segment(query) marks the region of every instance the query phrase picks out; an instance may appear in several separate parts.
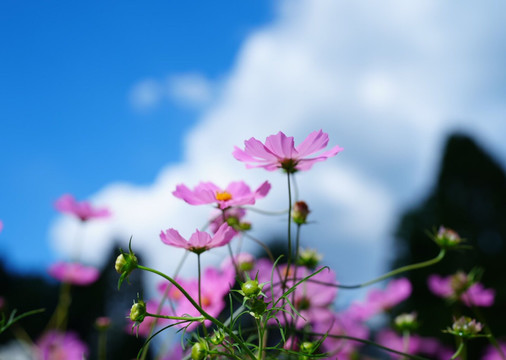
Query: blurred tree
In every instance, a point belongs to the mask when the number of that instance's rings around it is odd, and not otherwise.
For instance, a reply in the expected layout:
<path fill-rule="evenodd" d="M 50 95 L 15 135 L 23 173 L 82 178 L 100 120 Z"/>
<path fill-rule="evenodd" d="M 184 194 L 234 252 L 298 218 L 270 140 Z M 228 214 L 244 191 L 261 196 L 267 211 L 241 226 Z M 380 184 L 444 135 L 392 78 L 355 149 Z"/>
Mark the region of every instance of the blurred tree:
<path fill-rule="evenodd" d="M 455 134 L 448 139 L 436 183 L 432 192 L 422 204 L 409 211 L 402 217 L 396 235 L 396 257 L 393 267 L 426 260 L 436 255 L 439 249 L 427 235 L 427 231 L 435 231 L 441 225 L 456 230 L 473 249 L 451 252 L 442 262 L 430 268 L 411 272 L 406 275 L 413 283 L 414 291 L 412 296 L 399 311 L 417 311 L 422 322 L 420 333 L 426 335 L 440 334 L 439 338 L 449 344 L 453 343 L 452 337 L 440 332 L 452 323 L 452 312 L 473 315 L 472 311 L 460 305 L 447 305 L 444 300 L 430 293 L 427 286 L 427 276 L 433 273 L 444 275 L 454 274 L 458 270 L 469 271 L 474 267 L 480 267 L 485 270 L 482 280 L 486 287 L 492 287 L 497 291 L 494 307 L 481 309 L 495 335 L 506 337 L 506 288 L 503 283 L 506 269 L 506 177 L 500 166 L 471 139 L 465 135 Z M 487 344 L 487 340 L 474 340 L 470 348 L 469 358 L 478 358 L 482 347 Z"/>

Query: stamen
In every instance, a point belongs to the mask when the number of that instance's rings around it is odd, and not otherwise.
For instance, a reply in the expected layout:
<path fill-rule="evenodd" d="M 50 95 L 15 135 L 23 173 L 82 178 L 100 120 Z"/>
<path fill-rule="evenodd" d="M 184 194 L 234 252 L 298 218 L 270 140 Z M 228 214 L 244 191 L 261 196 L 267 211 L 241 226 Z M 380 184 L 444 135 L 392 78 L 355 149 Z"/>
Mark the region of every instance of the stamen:
<path fill-rule="evenodd" d="M 227 201 L 232 199 L 232 195 L 229 192 L 225 191 L 220 191 L 216 193 L 216 200 L 221 201 Z"/>

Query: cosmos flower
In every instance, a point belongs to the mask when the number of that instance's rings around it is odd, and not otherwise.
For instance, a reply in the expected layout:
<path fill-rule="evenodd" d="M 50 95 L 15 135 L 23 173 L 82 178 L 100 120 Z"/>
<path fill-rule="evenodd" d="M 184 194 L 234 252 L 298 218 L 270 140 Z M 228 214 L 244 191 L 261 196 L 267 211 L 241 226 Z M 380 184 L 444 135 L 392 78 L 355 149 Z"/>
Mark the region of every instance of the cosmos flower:
<path fill-rule="evenodd" d="M 265 144 L 254 138 L 244 141 L 245 146 L 244 151 L 236 147 L 232 155 L 238 160 L 246 163 L 246 168 L 262 167 L 269 171 L 274 171 L 278 169 L 282 169 L 289 173 L 291 173 L 301 170 L 308 170 L 317 162 L 323 161 L 330 157 L 337 155 L 343 148 L 336 146 L 315 156 L 315 154 L 324 149 L 328 143 L 328 135 L 321 130 L 315 131 L 308 135 L 304 141 L 296 147 L 294 145 L 294 137 L 287 137 L 284 133 L 279 132 L 266 138 Z M 314 155 L 314 157 L 308 157 Z"/>
<path fill-rule="evenodd" d="M 222 224 L 216 233 L 212 236 L 205 232 L 202 232 L 197 229 L 188 240 L 184 239 L 179 233 L 179 232 L 172 228 L 160 233 L 160 238 L 165 244 L 186 249 L 195 253 L 199 254 L 209 249 L 222 246 L 228 244 L 236 233 L 231 227 L 226 224 Z"/>
<path fill-rule="evenodd" d="M 203 271 L 201 282 L 202 286 L 201 291 L 201 304 L 203 309 L 213 317 L 217 317 L 224 308 L 226 304 L 224 296 L 229 293 L 235 281 L 235 273 L 227 272 L 223 272 L 216 268 L 212 267 L 208 267 Z M 201 316 L 199 312 L 183 294 L 176 287 L 171 287 L 168 296 L 176 303 L 175 316 L 182 316 L 187 315 L 191 317 L 196 317 Z M 178 278 L 177 281 L 194 300 L 198 303 L 198 279 L 194 278 L 189 280 Z M 190 331 L 196 328 L 200 323 L 194 322 L 189 325 L 188 330 Z M 165 291 L 167 284 L 159 286 L 159 291 Z M 208 326 L 212 323 L 206 320 L 204 325 Z M 187 323 L 178 326 L 186 327 Z"/>
<path fill-rule="evenodd" d="M 225 209 L 232 206 L 251 205 L 255 204 L 255 200 L 265 197 L 271 188 L 270 182 L 266 181 L 259 186 L 255 191 L 251 191 L 250 187 L 242 181 L 231 182 L 225 189 L 219 187 L 211 182 L 201 182 L 192 191 L 184 184 L 178 185 L 173 193 L 174 196 L 183 200 L 192 205 L 212 204 L 216 202 L 220 209 Z"/>
<path fill-rule="evenodd" d="M 482 358 L 482 360 L 501 360 L 503 359 L 497 348 L 494 347 L 496 346 L 490 345 L 486 348 L 485 353 Z M 499 342 L 499 346 L 501 350 L 505 355 L 506 353 L 506 343 L 504 342 Z"/>
<path fill-rule="evenodd" d="M 99 271 L 95 267 L 85 266 L 79 263 L 74 263 L 58 262 L 52 265 L 51 265 L 48 271 L 49 275 L 58 280 L 62 282 L 83 286 L 89 285 L 97 280 L 99 276 Z"/>
<path fill-rule="evenodd" d="M 109 217 L 110 213 L 108 209 L 104 208 L 94 208 L 89 202 L 85 201 L 79 202 L 70 194 L 64 194 L 57 200 L 54 205 L 57 210 L 63 213 L 74 215 L 82 221 L 86 221 L 93 218 L 100 218 Z"/>
<path fill-rule="evenodd" d="M 362 320 L 366 320 L 375 315 L 383 311 L 387 311 L 406 299 L 411 295 L 412 290 L 412 286 L 408 279 L 404 278 L 391 280 L 388 284 L 387 287 L 383 290 L 375 288 L 370 290 L 367 295 L 365 302 L 353 302 L 349 310 L 351 314 Z"/>
<path fill-rule="evenodd" d="M 86 357 L 88 353 L 88 349 L 85 343 L 82 342 L 75 333 L 71 332 L 48 331 L 37 342 L 34 350 L 36 360 L 52 360 L 56 359 L 75 360 L 81 360 Z"/>
<path fill-rule="evenodd" d="M 492 306 L 494 302 L 495 293 L 494 289 L 486 289 L 480 282 L 473 282 L 464 272 L 457 272 L 456 274 L 445 277 L 442 277 L 436 274 L 430 275 L 428 279 L 428 286 L 432 293 L 440 297 L 452 300 L 459 300 L 469 307 L 475 306 L 486 307 Z"/>

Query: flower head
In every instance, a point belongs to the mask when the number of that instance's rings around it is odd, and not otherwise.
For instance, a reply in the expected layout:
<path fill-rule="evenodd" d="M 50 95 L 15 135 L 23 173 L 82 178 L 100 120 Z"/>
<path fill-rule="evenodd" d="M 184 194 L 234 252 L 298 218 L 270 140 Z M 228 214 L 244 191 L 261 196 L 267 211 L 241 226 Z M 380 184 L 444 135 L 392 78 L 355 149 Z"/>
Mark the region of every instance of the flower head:
<path fill-rule="evenodd" d="M 459 300 L 469 307 L 475 306 L 486 307 L 492 306 L 494 302 L 495 292 L 493 289 L 486 289 L 481 283 L 473 281 L 472 277 L 462 272 L 457 272 L 456 274 L 445 277 L 442 277 L 436 274 L 430 275 L 428 279 L 428 286 L 431 292 L 440 297 L 451 300 Z"/>
<path fill-rule="evenodd" d="M 54 205 L 57 210 L 63 213 L 67 213 L 75 216 L 82 221 L 86 221 L 92 218 L 98 218 L 109 217 L 110 213 L 108 209 L 104 208 L 96 208 L 92 207 L 90 203 L 86 201 L 78 202 L 72 195 L 68 194 L 64 194 L 56 201 Z"/>
<path fill-rule="evenodd" d="M 89 285 L 97 280 L 99 276 L 99 272 L 98 269 L 89 266 L 85 266 L 79 263 L 74 263 L 58 262 L 50 266 L 48 273 L 54 278 L 60 281 L 76 285 L 84 286 Z"/>
<path fill-rule="evenodd" d="M 185 184 L 178 185 L 173 193 L 174 196 L 187 202 L 192 205 L 212 204 L 216 203 L 220 209 L 225 209 L 232 206 L 253 205 L 257 199 L 261 199 L 267 195 L 271 187 L 270 183 L 266 181 L 259 186 L 255 191 L 251 191 L 250 187 L 242 181 L 231 182 L 225 189 L 219 187 L 211 182 L 202 182 L 191 191 Z"/>
<path fill-rule="evenodd" d="M 42 336 L 37 342 L 35 346 L 36 360 L 53 360 L 57 359 L 74 360 L 82 360 L 88 353 L 88 349 L 85 343 L 82 342 L 74 332 L 67 332 L 65 333 L 57 331 L 49 331 Z"/>
<path fill-rule="evenodd" d="M 461 318 L 455 319 L 452 325 L 452 329 L 448 328 L 447 332 L 460 337 L 474 337 L 483 330 L 483 325 L 474 319 L 464 316 L 459 317 Z"/>
<path fill-rule="evenodd" d="M 205 232 L 202 232 L 197 229 L 188 240 L 184 239 L 175 229 L 169 229 L 165 232 L 161 231 L 160 238 L 164 244 L 187 249 L 198 254 L 215 247 L 219 247 L 228 244 L 236 233 L 231 227 L 226 224 L 222 224 L 216 233 L 212 236 Z"/>
<path fill-rule="evenodd" d="M 337 155 L 343 148 L 336 146 L 313 157 L 309 157 L 324 149 L 328 143 L 328 135 L 320 130 L 311 133 L 302 143 L 295 147 L 293 137 L 287 137 L 284 133 L 279 132 L 266 138 L 265 144 L 254 138 L 244 141 L 245 146 L 244 151 L 236 147 L 232 155 L 238 160 L 246 163 L 246 168 L 262 167 L 269 171 L 274 171 L 278 169 L 282 169 L 289 173 L 291 173 L 301 170 L 308 170 L 317 162 L 323 161 L 330 157 Z"/>

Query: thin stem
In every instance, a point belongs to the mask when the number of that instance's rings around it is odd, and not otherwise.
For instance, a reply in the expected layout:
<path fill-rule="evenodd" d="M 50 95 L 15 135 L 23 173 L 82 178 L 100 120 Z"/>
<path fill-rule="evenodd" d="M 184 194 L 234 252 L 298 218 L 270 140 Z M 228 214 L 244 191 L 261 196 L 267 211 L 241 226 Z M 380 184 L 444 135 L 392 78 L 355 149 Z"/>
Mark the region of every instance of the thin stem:
<path fill-rule="evenodd" d="M 200 307 L 202 306 L 201 295 L 201 268 L 200 253 L 197 254 L 198 260 L 198 302 Z"/>
<path fill-rule="evenodd" d="M 106 347 L 107 341 L 107 330 L 103 329 L 99 331 L 98 348 L 98 359 L 101 360 L 106 360 L 107 358 L 107 345 Z"/>
<path fill-rule="evenodd" d="M 341 285 L 339 284 L 333 286 L 346 289 L 356 289 L 368 286 L 386 279 L 405 272 L 426 267 L 433 265 L 441 261 L 444 257 L 446 253 L 446 249 L 441 249 L 439 253 L 435 258 L 422 262 L 404 266 L 391 271 L 379 277 L 364 283 L 355 285 Z"/>
<path fill-rule="evenodd" d="M 496 349 L 500 356 L 501 356 L 502 360 L 506 360 L 506 357 L 501 347 L 492 332 L 480 310 L 475 306 L 473 306 L 472 309 L 478 321 L 484 325 L 484 328 L 485 332 L 488 336 L 488 338 L 490 342 Z"/>
<path fill-rule="evenodd" d="M 288 210 L 274 211 L 272 211 L 262 210 L 255 207 L 245 206 L 243 206 L 243 208 L 249 211 L 255 212 L 266 215 L 281 215 L 286 214 Z"/>
<path fill-rule="evenodd" d="M 350 340 L 363 343 L 369 345 L 371 345 L 388 352 L 403 356 L 410 359 L 419 360 L 429 360 L 429 359 L 419 356 L 401 352 L 381 345 L 369 340 L 365 339 L 358 338 L 345 335 L 337 335 L 327 334 L 315 333 L 311 332 L 306 335 L 317 336 L 324 336 L 339 339 Z"/>
<path fill-rule="evenodd" d="M 232 330 L 227 327 L 220 321 L 209 314 L 200 306 L 195 301 L 187 292 L 186 290 L 173 279 L 167 275 L 154 269 L 149 268 L 138 264 L 137 268 L 146 271 L 151 272 L 158 275 L 171 282 L 188 300 L 197 310 L 200 314 L 220 328 L 227 332 L 232 339 L 245 351 L 252 360 L 256 360 L 256 358 L 252 351 L 244 344 L 244 341 L 239 338 Z"/>
<path fill-rule="evenodd" d="M 467 355 L 466 352 L 466 346 L 464 339 L 461 339 L 460 343 L 455 353 L 454 353 L 450 359 L 451 360 L 457 359 L 458 356 L 461 356 L 461 360 L 466 360 Z"/>
<path fill-rule="evenodd" d="M 294 265 L 294 274 L 293 281 L 295 284 L 297 277 L 297 272 L 298 268 L 297 264 L 299 255 L 299 251 L 300 235 L 301 224 L 297 224 L 296 233 L 296 247 L 295 252 L 296 252 L 295 256 Z M 295 290 L 292 294 L 292 303 L 294 307 L 295 305 L 295 298 L 296 292 Z M 291 327 L 295 327 L 295 321 L 296 321 L 295 317 L 292 317 L 291 322 Z"/>
<path fill-rule="evenodd" d="M 173 284 L 168 284 L 168 285 L 164 292 L 161 300 L 157 308 L 156 314 L 160 314 L 163 308 L 163 305 L 168 296 L 168 294 Z M 181 270 L 183 265 L 186 260 L 189 253 L 188 251 L 185 251 L 174 273 L 173 278 L 176 278 Z M 141 356 L 140 360 L 145 360 L 147 356 L 150 344 L 149 341 L 144 348 Z M 154 321 L 151 325 L 149 333 L 148 338 L 152 335 L 155 328 L 157 324 L 157 321 Z M 169 301 L 172 310 L 175 314 L 175 309 L 172 301 Z"/>
<path fill-rule="evenodd" d="M 409 331 L 404 331 L 403 334 L 403 352 L 407 353 L 409 351 L 410 333 Z"/>
<path fill-rule="evenodd" d="M 168 315 L 154 314 L 147 312 L 146 311 L 145 315 L 148 316 L 161 319 L 180 320 L 183 321 L 201 321 L 205 320 L 205 317 L 203 316 L 198 317 L 172 316 Z"/>
<path fill-rule="evenodd" d="M 258 319 L 256 319 L 256 323 L 258 332 L 258 340 L 259 344 L 258 349 L 258 360 L 262 360 L 263 358 L 263 335 L 261 327 L 261 321 Z"/>

